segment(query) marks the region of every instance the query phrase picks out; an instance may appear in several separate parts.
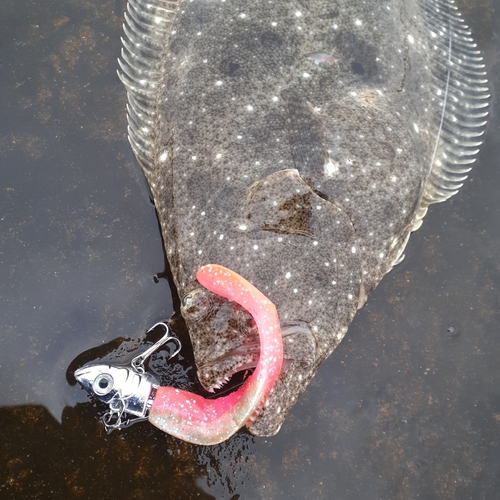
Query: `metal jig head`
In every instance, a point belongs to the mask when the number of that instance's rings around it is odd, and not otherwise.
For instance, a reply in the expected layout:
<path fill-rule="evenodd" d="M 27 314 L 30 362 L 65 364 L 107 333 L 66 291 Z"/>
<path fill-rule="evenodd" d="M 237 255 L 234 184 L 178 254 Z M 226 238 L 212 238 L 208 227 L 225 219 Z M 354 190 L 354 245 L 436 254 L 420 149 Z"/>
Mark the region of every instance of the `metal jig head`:
<path fill-rule="evenodd" d="M 75 378 L 86 391 L 92 396 L 107 404 L 109 409 L 103 416 L 102 421 L 108 434 L 114 430 L 128 427 L 137 422 L 147 420 L 159 384 L 159 380 L 154 376 L 146 372 L 144 366 L 146 359 L 160 347 L 170 341 L 177 344 L 175 351 L 170 355 L 169 360 L 181 351 L 181 343 L 177 337 L 171 336 L 168 325 L 162 321 L 149 328 L 148 333 L 161 324 L 165 329 L 165 334 L 153 345 L 137 356 L 133 358 L 129 365 L 96 364 L 90 363 L 75 371 Z"/>

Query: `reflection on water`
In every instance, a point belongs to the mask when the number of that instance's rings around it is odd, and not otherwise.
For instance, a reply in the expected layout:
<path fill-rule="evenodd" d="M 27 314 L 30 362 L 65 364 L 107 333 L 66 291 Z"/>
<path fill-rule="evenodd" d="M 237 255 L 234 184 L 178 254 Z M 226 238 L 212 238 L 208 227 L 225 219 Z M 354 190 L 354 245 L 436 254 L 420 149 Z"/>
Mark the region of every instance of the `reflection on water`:
<path fill-rule="evenodd" d="M 146 330 L 157 321 L 169 317 L 173 310 L 166 279 L 155 283 L 153 276 L 164 269 L 162 245 L 148 191 L 125 140 L 124 92 L 115 74 L 124 1 L 61 1 L 22 3 L 6 0 L 0 8 L 0 66 L 1 70 L 0 175 L 0 319 L 0 498 L 24 498 L 242 498 L 437 498 L 441 499 L 496 498 L 499 485 L 500 386 L 499 355 L 500 216 L 498 158 L 500 154 L 498 109 L 495 103 L 481 160 L 459 195 L 443 205 L 433 207 L 421 230 L 413 235 L 404 262 L 385 279 L 356 318 L 345 341 L 322 368 L 275 438 L 257 439 L 243 431 L 224 444 L 205 448 L 183 443 L 144 423 L 108 436 L 97 418 L 103 408 L 88 401 L 82 390 L 71 384 L 71 364 L 80 354 L 99 346 L 98 356 L 129 354 L 144 340 Z M 499 0 L 485 0 L 463 10 L 484 49 L 494 92 L 499 89 Z M 170 367 L 170 376 L 184 376 L 188 386 L 196 381 L 188 359 L 181 359 Z"/>

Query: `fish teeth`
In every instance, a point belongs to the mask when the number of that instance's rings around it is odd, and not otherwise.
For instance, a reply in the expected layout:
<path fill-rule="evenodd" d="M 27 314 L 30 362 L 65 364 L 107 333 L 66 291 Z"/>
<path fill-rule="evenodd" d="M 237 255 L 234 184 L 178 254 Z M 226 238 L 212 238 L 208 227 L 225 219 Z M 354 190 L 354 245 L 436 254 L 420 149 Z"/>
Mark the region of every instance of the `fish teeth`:
<path fill-rule="evenodd" d="M 230 374 L 225 376 L 218 382 L 211 386 L 211 388 L 207 390 L 212 393 L 216 390 L 223 388 L 226 384 L 230 381 L 233 374 Z"/>

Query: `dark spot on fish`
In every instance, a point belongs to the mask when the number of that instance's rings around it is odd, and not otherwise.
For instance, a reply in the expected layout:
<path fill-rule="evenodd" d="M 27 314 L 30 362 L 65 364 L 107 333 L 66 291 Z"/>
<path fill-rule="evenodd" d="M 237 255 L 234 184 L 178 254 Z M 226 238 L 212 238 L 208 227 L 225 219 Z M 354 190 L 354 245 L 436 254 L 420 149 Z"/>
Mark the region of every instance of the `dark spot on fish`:
<path fill-rule="evenodd" d="M 356 34 L 351 32 L 345 32 L 339 34 L 336 40 L 336 53 L 340 54 L 342 60 L 353 61 L 351 64 L 351 70 L 358 75 L 362 75 L 364 79 L 370 79 L 376 76 L 378 71 L 376 60 L 378 53 L 377 48 Z"/>
<path fill-rule="evenodd" d="M 351 64 L 351 68 L 354 73 L 359 75 L 363 75 L 365 72 L 363 67 L 362 64 L 359 63 L 355 61 L 354 60 Z"/>
<path fill-rule="evenodd" d="M 241 66 L 237 63 L 229 63 L 229 75 L 232 76 L 240 67 Z"/>
<path fill-rule="evenodd" d="M 378 155 L 379 159 L 388 161 L 392 161 L 395 157 L 396 156 L 396 152 L 392 144 L 388 143 L 390 142 L 381 141 L 379 144 L 378 151 Z"/>
<path fill-rule="evenodd" d="M 261 230 L 274 232 L 280 234 L 295 234 L 312 237 L 312 230 L 309 226 L 312 213 L 312 209 L 310 199 L 310 193 L 303 195 L 294 195 L 278 207 L 279 213 L 287 213 L 275 224 L 265 224 L 261 226 Z"/>
<path fill-rule="evenodd" d="M 273 45 L 277 47 L 282 47 L 283 45 L 283 39 L 277 34 L 273 32 L 270 31 L 262 33 L 260 39 L 263 46 L 266 46 Z"/>

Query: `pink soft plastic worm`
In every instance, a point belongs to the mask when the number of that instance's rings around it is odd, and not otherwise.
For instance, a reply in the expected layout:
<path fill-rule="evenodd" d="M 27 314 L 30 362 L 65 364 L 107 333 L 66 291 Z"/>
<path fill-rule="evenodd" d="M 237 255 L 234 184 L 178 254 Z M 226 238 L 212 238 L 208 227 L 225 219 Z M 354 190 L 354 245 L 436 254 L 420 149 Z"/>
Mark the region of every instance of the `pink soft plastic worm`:
<path fill-rule="evenodd" d="M 151 423 L 165 432 L 185 441 L 201 445 L 211 445 L 219 443 L 227 439 L 249 422 L 251 417 L 265 401 L 270 391 L 280 374 L 283 357 L 283 350 L 280 324 L 275 305 L 249 282 L 234 272 L 220 265 L 205 265 L 197 271 L 197 280 L 209 290 L 239 304 L 248 310 L 255 320 L 258 328 L 260 340 L 260 357 L 255 371 L 236 392 L 224 397 L 210 400 L 186 391 L 169 387 L 159 387 L 150 411 L 149 419 Z"/>

